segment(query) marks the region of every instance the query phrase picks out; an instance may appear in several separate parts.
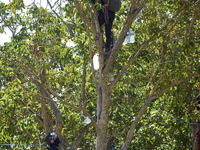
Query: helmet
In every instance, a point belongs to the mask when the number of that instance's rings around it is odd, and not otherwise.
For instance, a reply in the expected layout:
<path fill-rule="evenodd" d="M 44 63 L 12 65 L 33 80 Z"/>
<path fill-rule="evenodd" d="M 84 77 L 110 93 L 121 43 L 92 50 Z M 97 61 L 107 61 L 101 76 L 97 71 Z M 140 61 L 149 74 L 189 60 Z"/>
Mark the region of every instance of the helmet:
<path fill-rule="evenodd" d="M 52 138 L 53 140 L 56 135 L 53 133 L 48 133 L 50 134 L 46 135 L 45 140 L 48 145 L 52 144 L 50 142 Z"/>

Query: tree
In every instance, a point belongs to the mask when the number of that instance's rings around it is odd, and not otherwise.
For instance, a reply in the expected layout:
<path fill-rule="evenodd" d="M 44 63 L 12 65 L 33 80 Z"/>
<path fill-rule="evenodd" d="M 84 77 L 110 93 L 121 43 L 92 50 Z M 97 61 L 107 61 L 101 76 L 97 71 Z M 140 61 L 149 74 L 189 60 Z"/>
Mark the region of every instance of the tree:
<path fill-rule="evenodd" d="M 1 50 L 1 102 L 0 110 L 2 123 L 1 127 L 2 133 L 0 141 L 7 144 L 15 143 L 38 144 L 42 143 L 42 132 L 47 133 L 55 131 L 62 140 L 62 149 L 81 147 L 87 149 L 105 150 L 113 147 L 124 150 L 131 149 L 175 149 L 179 147 L 190 150 L 195 142 L 188 133 L 192 131 L 189 126 L 193 127 L 193 119 L 197 119 L 195 115 L 196 111 L 193 107 L 193 113 L 187 113 L 189 108 L 195 106 L 195 98 L 198 93 L 199 77 L 199 59 L 198 54 L 200 50 L 199 45 L 199 4 L 198 0 L 188 1 L 173 1 L 169 0 L 165 1 L 146 0 L 138 1 L 122 1 L 122 6 L 115 19 L 113 28 L 116 41 L 108 61 L 104 62 L 103 34 L 100 30 L 97 19 L 98 4 L 93 5 L 88 1 L 69 0 L 67 1 L 57 1 L 54 5 L 47 1 L 50 9 L 46 9 L 35 4 L 26 7 L 27 11 L 23 12 L 24 5 L 12 2 L 8 5 L 1 3 L 2 21 L 2 26 L 10 28 L 20 28 L 19 32 L 13 32 L 11 43 L 6 43 Z M 130 28 L 134 31 L 135 43 L 123 45 L 127 32 Z M 99 70 L 94 70 L 93 57 L 97 52 L 99 56 Z M 109 74 L 113 72 L 115 79 L 113 83 L 108 82 Z M 75 47 L 68 47 L 66 43 L 70 40 L 74 41 Z M 40 149 L 44 148 L 34 145 L 29 145 L 30 149 Z M 89 118 L 91 122 L 85 123 L 85 118 Z M 7 7 L 16 4 L 18 7 Z M 5 20 L 6 16 L 11 19 Z"/>

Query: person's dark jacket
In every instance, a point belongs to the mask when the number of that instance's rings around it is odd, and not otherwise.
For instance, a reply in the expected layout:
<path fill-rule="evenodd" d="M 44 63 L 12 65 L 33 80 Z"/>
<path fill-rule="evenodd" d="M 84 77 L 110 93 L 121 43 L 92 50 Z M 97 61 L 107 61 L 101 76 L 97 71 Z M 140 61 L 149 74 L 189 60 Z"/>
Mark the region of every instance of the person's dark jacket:
<path fill-rule="evenodd" d="M 49 147 L 51 148 L 47 148 L 47 150 L 60 150 L 56 147 Z"/>

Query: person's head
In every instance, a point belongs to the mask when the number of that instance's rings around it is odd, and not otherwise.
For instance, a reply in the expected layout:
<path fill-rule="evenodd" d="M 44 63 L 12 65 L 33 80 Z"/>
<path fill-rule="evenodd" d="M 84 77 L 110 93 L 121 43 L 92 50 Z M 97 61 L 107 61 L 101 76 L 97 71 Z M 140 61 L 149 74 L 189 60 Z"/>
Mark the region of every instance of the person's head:
<path fill-rule="evenodd" d="M 45 140 L 47 144 L 51 147 L 55 147 L 54 146 L 58 147 L 60 142 L 58 136 L 54 133 L 48 133 L 50 134 L 46 135 Z"/>

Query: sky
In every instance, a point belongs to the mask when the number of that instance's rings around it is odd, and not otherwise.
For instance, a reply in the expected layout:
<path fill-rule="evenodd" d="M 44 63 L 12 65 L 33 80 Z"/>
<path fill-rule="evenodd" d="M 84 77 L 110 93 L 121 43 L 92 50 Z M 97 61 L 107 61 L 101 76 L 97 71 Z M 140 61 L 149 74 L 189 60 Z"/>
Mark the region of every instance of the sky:
<path fill-rule="evenodd" d="M 11 35 L 12 35 L 10 30 L 7 28 L 5 30 L 6 33 L 0 34 L 0 45 L 2 45 L 6 42 L 10 42 L 11 40 L 10 41 Z M 36 4 L 41 5 L 45 7 L 47 6 L 47 3 L 46 2 L 48 1 L 44 0 L 24 0 L 25 6 L 27 6 L 34 2 L 35 1 Z M 6 4 L 10 3 L 12 0 L 0 0 L 0 2 L 2 2 Z M 53 2 L 57 1 L 55 0 L 48 0 L 53 3 Z"/>
<path fill-rule="evenodd" d="M 11 35 L 12 35 L 10 30 L 7 27 L 5 30 L 6 33 L 0 34 L 0 45 L 4 45 L 5 42 L 10 42 L 11 40 L 10 41 Z M 35 1 L 36 4 L 41 5 L 46 8 L 47 4 L 46 2 L 48 1 L 45 0 L 24 0 L 25 6 L 27 6 L 34 2 Z M 94 68 L 97 69 L 99 68 L 98 58 L 98 54 L 96 54 L 93 58 Z M 0 2 L 2 2 L 6 4 L 7 4 L 12 0 L 0 0 Z M 67 45 L 70 47 L 75 45 L 74 44 L 72 41 L 71 41 L 69 41 Z M 50 4 L 55 4 L 53 3 L 57 0 L 48 0 L 52 3 Z"/>
<path fill-rule="evenodd" d="M 10 42 L 11 41 L 10 39 L 12 34 L 10 30 L 7 28 L 5 28 L 5 33 L 1 34 L 0 35 L 0 45 L 2 45 L 6 42 Z M 48 8 L 47 5 L 48 7 L 47 2 L 47 0 L 24 0 L 25 6 L 28 6 L 35 1 L 35 2 L 38 6 L 42 6 L 43 7 Z M 0 0 L 0 2 L 2 2 L 6 4 L 11 3 L 9 2 L 13 0 Z M 71 41 L 69 41 L 68 44 L 69 47 L 74 46 L 74 43 Z M 52 5 L 53 5 L 56 0 L 49 0 Z"/>
<path fill-rule="evenodd" d="M 10 30 L 7 28 L 6 27 L 5 32 L 6 33 L 0 34 L 0 45 L 4 45 L 5 42 L 9 42 L 11 41 L 10 39 L 12 34 Z M 46 8 L 48 5 L 47 6 L 47 1 L 45 0 L 24 0 L 25 6 L 27 6 L 34 2 L 40 6 L 40 5 Z M 96 69 L 100 68 L 99 67 L 98 58 L 98 54 L 96 54 L 93 59 L 94 67 Z M 0 2 L 2 2 L 6 4 L 10 3 L 11 0 L 0 0 Z M 67 45 L 70 47 L 75 45 L 74 44 L 72 41 L 71 41 L 69 41 Z M 56 0 L 49 0 L 52 5 L 53 5 Z"/>
<path fill-rule="evenodd" d="M 10 39 L 11 33 L 9 29 L 5 29 L 5 32 L 7 33 L 0 34 L 0 45 L 3 45 L 5 41 L 6 42 L 10 42 Z M 9 3 L 9 0 L 0 0 L 0 2 L 7 3 L 5 4 Z"/>

